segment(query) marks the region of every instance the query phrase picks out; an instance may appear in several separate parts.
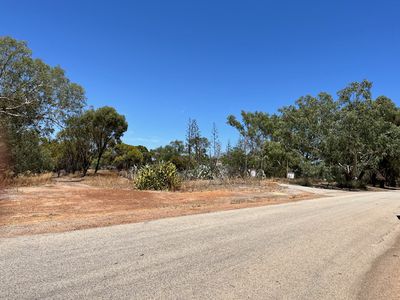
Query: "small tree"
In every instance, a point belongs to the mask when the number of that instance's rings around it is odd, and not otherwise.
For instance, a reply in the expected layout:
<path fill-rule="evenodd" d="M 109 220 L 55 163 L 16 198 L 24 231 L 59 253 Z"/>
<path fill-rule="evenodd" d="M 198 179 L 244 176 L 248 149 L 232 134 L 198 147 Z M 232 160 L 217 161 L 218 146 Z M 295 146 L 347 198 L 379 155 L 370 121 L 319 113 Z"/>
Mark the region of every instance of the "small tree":
<path fill-rule="evenodd" d="M 68 172 L 73 172 L 80 170 L 82 170 L 84 177 L 86 175 L 89 168 L 96 153 L 95 146 L 91 137 L 92 129 L 92 125 L 91 118 L 88 118 L 86 114 L 82 116 L 70 118 L 67 122 L 67 126 L 58 135 L 58 139 L 60 143 L 60 149 L 63 153 L 60 157 L 59 166 L 63 165 Z"/>
<path fill-rule="evenodd" d="M 127 170 L 134 166 L 140 167 L 143 163 L 144 159 L 144 156 L 137 146 L 133 146 L 121 143 L 121 144 L 116 145 L 115 150 L 116 155 L 112 162 L 115 167 L 119 170 L 123 169 Z"/>
<path fill-rule="evenodd" d="M 117 113 L 115 109 L 111 107 L 106 106 L 95 110 L 90 110 L 85 113 L 86 117 L 90 118 L 92 123 L 91 134 L 94 143 L 96 148 L 96 154 L 97 158 L 95 168 L 95 174 L 98 171 L 101 159 L 106 149 L 113 144 L 117 144 L 125 131 L 127 130 L 128 126 L 124 116 Z"/>

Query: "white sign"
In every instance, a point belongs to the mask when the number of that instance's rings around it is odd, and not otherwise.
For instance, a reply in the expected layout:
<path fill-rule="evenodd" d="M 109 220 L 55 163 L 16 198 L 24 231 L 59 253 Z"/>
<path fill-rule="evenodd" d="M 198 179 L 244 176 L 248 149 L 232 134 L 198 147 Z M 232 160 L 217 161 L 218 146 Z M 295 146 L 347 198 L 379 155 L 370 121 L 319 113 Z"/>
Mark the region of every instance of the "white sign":
<path fill-rule="evenodd" d="M 294 172 L 288 172 L 287 174 L 287 178 L 290 179 L 294 179 L 295 177 L 295 176 Z"/>

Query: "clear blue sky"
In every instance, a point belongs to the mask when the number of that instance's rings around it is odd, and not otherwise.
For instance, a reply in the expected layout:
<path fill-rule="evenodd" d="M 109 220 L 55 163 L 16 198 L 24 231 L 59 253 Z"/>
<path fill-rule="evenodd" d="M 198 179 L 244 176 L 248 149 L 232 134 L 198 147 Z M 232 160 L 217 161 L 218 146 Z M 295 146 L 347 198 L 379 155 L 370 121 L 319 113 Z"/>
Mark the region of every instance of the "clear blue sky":
<path fill-rule="evenodd" d="M 400 104 L 400 1 L 277 1 L 204 1 L 165 1 L 43 1 L 1 0 L 0 35 L 8 35 L 27 41 L 35 56 L 43 59 L 49 64 L 62 66 L 72 80 L 82 85 L 87 90 L 88 104 L 97 107 L 110 104 L 127 117 L 129 129 L 124 138 L 125 142 L 145 145 L 152 148 L 175 139 L 184 139 L 186 123 L 189 117 L 196 118 L 204 135 L 209 136 L 213 121 L 218 125 L 223 142 L 236 140 L 236 132 L 225 124 L 227 114 L 239 114 L 241 110 L 275 112 L 279 107 L 293 103 L 299 96 L 324 91 L 334 93 L 348 83 L 366 78 L 374 82 L 374 96 L 384 94 Z"/>

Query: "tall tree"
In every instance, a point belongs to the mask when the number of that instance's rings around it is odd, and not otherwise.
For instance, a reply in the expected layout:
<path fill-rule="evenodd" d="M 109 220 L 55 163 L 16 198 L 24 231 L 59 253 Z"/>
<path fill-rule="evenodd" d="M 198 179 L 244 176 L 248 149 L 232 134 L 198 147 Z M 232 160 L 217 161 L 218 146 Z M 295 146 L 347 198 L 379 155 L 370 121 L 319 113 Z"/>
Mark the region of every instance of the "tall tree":
<path fill-rule="evenodd" d="M 59 151 L 62 151 L 62 155 L 60 156 L 59 167 L 63 167 L 69 172 L 82 171 L 84 177 L 86 175 L 88 170 L 96 153 L 96 148 L 92 138 L 92 119 L 86 115 L 77 117 L 73 117 L 68 120 L 65 128 L 58 133 L 58 139 L 60 144 Z"/>
<path fill-rule="evenodd" d="M 221 144 L 219 138 L 219 133 L 215 123 L 214 121 L 213 124 L 211 135 L 211 143 L 212 153 L 212 157 L 215 161 L 216 163 L 219 158 L 221 153 Z"/>
<path fill-rule="evenodd" d="M 108 147 L 119 142 L 121 137 L 127 129 L 128 125 L 124 116 L 117 113 L 115 109 L 111 107 L 106 106 L 100 108 L 96 110 L 90 110 L 85 113 L 84 117 L 91 119 L 92 125 L 92 136 L 96 149 L 96 153 L 97 159 L 95 167 L 95 174 L 98 171 L 101 159 L 104 153 Z"/>
<path fill-rule="evenodd" d="M 0 120 L 10 120 L 14 125 L 25 125 L 34 126 L 38 129 L 43 130 L 51 130 L 54 124 L 61 124 L 72 115 L 79 113 L 85 104 L 85 100 L 84 91 L 82 87 L 72 82 L 65 76 L 65 72 L 59 67 L 52 67 L 46 64 L 41 59 L 33 59 L 30 50 L 25 42 L 18 41 L 10 37 L 2 37 L 0 40 Z"/>
<path fill-rule="evenodd" d="M 139 167 L 143 164 L 144 160 L 144 157 L 142 153 L 139 149 L 138 147 L 129 145 L 122 143 L 119 144 L 115 146 L 115 156 L 112 162 L 114 165 L 118 170 L 122 170 L 123 169 L 128 170 L 134 166 Z"/>
<path fill-rule="evenodd" d="M 60 67 L 52 67 L 46 64 L 42 60 L 32 58 L 32 54 L 26 43 L 9 37 L 0 37 L 0 130 L 6 133 L 14 171 L 38 168 L 38 161 L 43 161 L 44 157 L 26 155 L 24 146 L 29 142 L 33 151 L 40 147 L 40 137 L 53 132 L 55 127 L 61 127 L 69 117 L 79 114 L 85 105 L 85 95 L 82 87 L 70 81 Z"/>
<path fill-rule="evenodd" d="M 197 163 L 198 162 L 200 154 L 200 149 L 201 137 L 199 127 L 197 123 L 196 119 L 189 119 L 188 124 L 186 137 L 187 153 L 188 151 L 189 167 L 192 163 L 193 157 L 194 154 L 194 159 Z"/>
<path fill-rule="evenodd" d="M 322 160 L 327 150 L 328 137 L 332 134 L 332 129 L 335 121 L 338 115 L 338 105 L 328 93 L 321 93 L 316 97 L 308 95 L 298 99 L 295 104 L 280 109 L 281 114 L 276 133 L 276 140 L 280 142 L 287 154 L 287 164 L 292 169 L 296 169 L 298 174 L 305 177 L 312 177 L 321 172 Z"/>
<path fill-rule="evenodd" d="M 186 145 L 188 157 L 188 163 L 189 161 L 188 168 L 190 164 L 192 159 L 192 155 L 193 147 L 192 143 L 194 135 L 194 128 L 195 120 L 192 120 L 190 117 L 187 124 L 186 137 Z"/>
<path fill-rule="evenodd" d="M 238 121 L 236 117 L 232 115 L 228 116 L 227 120 L 227 124 L 237 129 L 241 137 L 239 145 L 242 149 L 245 155 L 244 164 L 244 169 L 246 170 L 250 167 L 260 168 L 263 164 L 263 159 L 262 152 L 265 142 L 272 139 L 273 127 L 273 123 L 271 122 L 271 118 L 268 114 L 261 112 L 249 112 L 241 111 L 242 122 Z"/>

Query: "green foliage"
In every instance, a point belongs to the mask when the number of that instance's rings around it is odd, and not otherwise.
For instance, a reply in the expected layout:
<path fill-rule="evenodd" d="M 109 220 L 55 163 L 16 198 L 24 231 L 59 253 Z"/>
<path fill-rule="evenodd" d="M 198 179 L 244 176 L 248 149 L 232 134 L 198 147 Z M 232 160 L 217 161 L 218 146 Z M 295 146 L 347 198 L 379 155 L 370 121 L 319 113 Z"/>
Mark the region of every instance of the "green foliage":
<path fill-rule="evenodd" d="M 201 136 L 201 133 L 198 125 L 196 119 L 189 119 L 188 124 L 186 138 L 186 147 L 188 159 L 188 168 L 196 167 L 194 166 L 204 164 L 208 159 L 207 155 L 207 151 L 210 145 L 210 143 L 207 138 Z"/>
<path fill-rule="evenodd" d="M 65 76 L 65 72 L 59 67 L 51 67 L 39 59 L 32 58 L 32 54 L 26 43 L 9 37 L 0 37 L 0 127 L 7 132 L 8 141 L 14 173 L 28 172 L 39 172 L 46 171 L 52 168 L 54 162 L 43 141 L 43 137 L 47 137 L 58 127 L 64 125 L 67 119 L 80 113 L 85 104 L 84 88 L 72 82 Z"/>
<path fill-rule="evenodd" d="M 95 150 L 97 158 L 95 169 L 95 174 L 98 170 L 100 165 L 101 158 L 107 148 L 120 142 L 120 139 L 125 131 L 127 130 L 128 126 L 124 116 L 117 113 L 115 109 L 107 106 L 96 109 L 98 110 L 87 110 L 81 118 L 88 118 L 91 126 L 90 137 L 95 146 Z"/>
<path fill-rule="evenodd" d="M 59 159 L 58 167 L 64 169 L 68 172 L 82 171 L 84 176 L 92 164 L 95 160 L 96 171 L 98 170 L 102 156 L 106 150 L 119 142 L 122 135 L 127 130 L 127 125 L 124 116 L 118 114 L 113 107 L 103 107 L 96 110 L 91 109 L 79 116 L 70 118 L 67 122 L 65 128 L 59 132 L 58 137 L 60 144 L 59 151 L 63 151 Z M 132 152 L 130 157 L 125 157 L 121 159 L 120 163 L 124 164 L 130 159 L 134 159 Z"/>
<path fill-rule="evenodd" d="M 152 159 L 150 151 L 146 147 L 142 145 L 137 145 L 139 146 L 135 146 L 137 150 L 139 150 L 143 157 L 142 164 L 148 164 L 153 161 L 152 160 Z"/>
<path fill-rule="evenodd" d="M 246 154 L 242 148 L 238 147 L 234 147 L 236 148 L 230 149 L 222 157 L 222 162 L 227 168 L 227 174 L 229 177 L 233 177 L 238 175 L 241 176 L 245 176 L 247 171 L 247 164 L 246 160 L 248 159 Z"/>
<path fill-rule="evenodd" d="M 269 141 L 264 144 L 262 155 L 262 169 L 265 175 L 271 177 L 285 177 L 288 165 L 294 165 L 294 161 L 289 152 L 286 151 L 283 145 L 279 142 Z"/>
<path fill-rule="evenodd" d="M 26 173 L 39 173 L 47 171 L 51 171 L 54 167 L 54 163 L 51 156 L 51 152 L 44 146 L 48 142 L 39 135 L 35 130 L 25 130 L 20 132 L 14 132 L 9 139 L 9 143 L 11 151 L 12 163 L 12 170 L 15 174 Z"/>
<path fill-rule="evenodd" d="M 144 158 L 144 156 L 140 149 L 145 150 L 142 148 L 140 148 L 136 146 L 133 146 L 121 143 L 121 144 L 116 145 L 114 150 L 116 155 L 115 156 L 112 163 L 118 170 L 127 170 L 134 166 L 138 166 L 139 167 L 143 164 Z"/>
<path fill-rule="evenodd" d="M 399 127 L 393 122 L 396 109 L 389 99 L 380 97 L 376 100 L 371 99 L 371 83 L 366 81 L 359 83 L 353 83 L 338 93 L 339 97 L 338 102 L 340 106 L 336 114 L 336 119 L 333 125 L 334 133 L 326 137 L 328 148 L 323 157 L 327 163 L 332 166 L 333 173 L 337 181 L 343 185 L 360 185 L 364 184 L 370 180 L 370 175 L 379 171 L 379 167 L 382 161 L 391 158 L 398 157 L 399 153 L 400 140 L 398 135 Z"/>
<path fill-rule="evenodd" d="M 12 123 L 20 128 L 26 126 L 34 127 L 41 132 L 45 132 L 52 131 L 54 125 L 61 124 L 72 115 L 79 113 L 85 104 L 84 88 L 72 82 L 65 76 L 65 72 L 59 67 L 51 67 L 39 59 L 33 59 L 30 50 L 25 42 L 18 41 L 10 37 L 1 37 L 0 43 L 0 121 Z"/>
<path fill-rule="evenodd" d="M 177 140 L 171 142 L 167 146 L 159 147 L 151 151 L 151 156 L 155 162 L 172 162 L 176 167 L 180 171 L 186 170 L 188 168 L 189 160 L 187 156 L 185 156 L 185 147 L 184 142 Z"/>
<path fill-rule="evenodd" d="M 62 153 L 58 156 L 59 160 L 57 164 L 58 169 L 64 169 L 68 172 L 74 173 L 77 171 L 82 171 L 85 176 L 96 153 L 95 145 L 91 137 L 92 129 L 92 123 L 90 118 L 87 118 L 84 114 L 84 116 L 70 118 L 67 122 L 67 126 L 58 134 L 59 147 L 56 149 Z"/>
<path fill-rule="evenodd" d="M 160 163 L 152 165 L 147 165 L 140 169 L 137 176 L 135 180 L 135 184 L 138 189 L 145 190 L 176 190 L 180 188 L 181 180 L 177 172 L 175 165 L 169 162 L 165 163 Z"/>
<path fill-rule="evenodd" d="M 226 154 L 223 161 L 234 173 L 245 174 L 249 168 L 261 169 L 269 176 L 284 176 L 287 170 L 294 171 L 299 177 L 308 178 L 318 178 L 336 182 L 342 186 L 363 186 L 367 182 L 378 175 L 385 178 L 386 184 L 395 185 L 400 173 L 400 165 L 399 161 L 400 153 L 400 110 L 391 100 L 383 96 L 373 99 L 371 94 L 372 82 L 365 81 L 352 83 L 338 93 L 337 100 L 326 93 L 320 93 L 317 97 L 309 96 L 302 97 L 293 105 L 280 109 L 280 115 L 269 116 L 258 112 L 252 113 L 242 112 L 242 123 L 233 116 L 229 116 L 227 122 L 240 132 L 241 139 L 235 150 Z"/>
<path fill-rule="evenodd" d="M 226 173 L 230 176 L 248 176 L 249 169 L 256 169 L 259 174 L 283 177 L 289 169 L 308 181 L 315 178 L 338 182 L 340 186 L 357 187 L 379 180 L 393 186 L 397 184 L 400 176 L 400 110 L 393 101 L 384 96 L 372 97 L 372 83 L 366 80 L 352 83 L 337 93 L 337 99 L 326 93 L 301 97 L 292 105 L 280 109 L 278 114 L 272 115 L 261 112 L 241 112 L 241 121 L 231 114 L 227 119 L 227 123 L 238 131 L 240 139 L 236 147 L 221 155 L 218 133 L 214 124 L 210 143 L 208 139 L 202 136 L 196 120 L 189 120 L 185 142 L 173 141 L 168 145 L 149 151 L 146 147 L 121 144 L 121 138 L 128 126 L 124 116 L 117 113 L 114 108 L 108 106 L 83 112 L 85 101 L 84 89 L 67 78 L 63 69 L 50 66 L 39 59 L 34 58 L 26 43 L 9 37 L 0 37 L 0 127 L 8 139 L 7 143 L 15 173 L 48 171 L 64 169 L 68 172 L 82 171 L 84 175 L 92 164 L 97 172 L 101 164 L 123 169 L 156 163 L 142 169 L 137 180 L 138 187 L 157 189 L 175 189 L 179 184 L 178 170 L 186 173 L 190 178 L 212 178 L 217 174 Z M 58 131 L 56 139 L 50 140 L 54 131 Z"/>
<path fill-rule="evenodd" d="M 240 139 L 236 148 L 229 154 L 228 152 L 223 161 L 228 164 L 229 172 L 231 174 L 237 172 L 238 175 L 245 176 L 247 175 L 249 169 L 264 169 L 265 165 L 265 154 L 263 150 L 265 143 L 272 140 L 275 127 L 275 120 L 276 116 L 271 116 L 262 112 L 249 112 L 241 111 L 242 122 L 238 121 L 235 116 L 229 115 L 226 122 L 231 126 L 237 129 L 240 135 Z M 226 158 L 230 156 L 230 160 Z"/>

